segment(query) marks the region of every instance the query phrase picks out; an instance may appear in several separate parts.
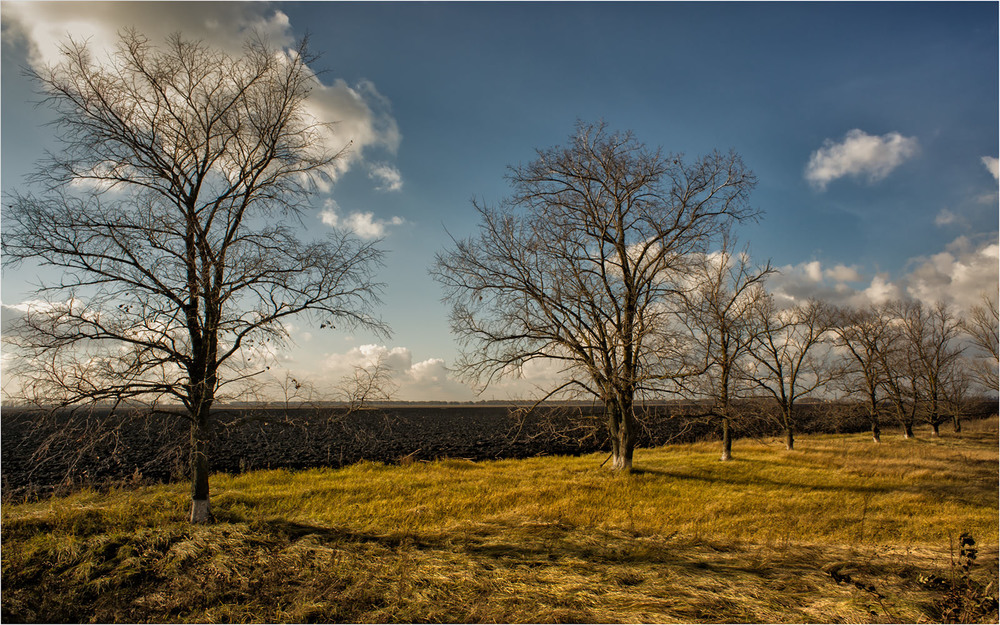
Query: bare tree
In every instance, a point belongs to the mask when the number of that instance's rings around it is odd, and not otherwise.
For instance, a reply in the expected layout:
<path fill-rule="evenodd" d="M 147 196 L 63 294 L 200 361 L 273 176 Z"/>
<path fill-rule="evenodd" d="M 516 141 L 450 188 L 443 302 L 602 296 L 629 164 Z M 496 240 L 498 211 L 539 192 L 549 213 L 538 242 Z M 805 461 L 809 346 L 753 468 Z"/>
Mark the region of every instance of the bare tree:
<path fill-rule="evenodd" d="M 996 297 L 983 292 L 981 297 L 982 303 L 971 308 L 968 317 L 962 321 L 961 327 L 969 336 L 976 347 L 987 356 L 974 361 L 972 374 L 980 385 L 987 391 L 997 392 L 1000 385 L 1000 379 L 998 375 L 1000 364 L 1000 315 L 998 315 L 998 305 Z"/>
<path fill-rule="evenodd" d="M 927 307 L 918 301 L 898 305 L 905 345 L 905 365 L 909 367 L 909 377 L 911 381 L 914 406 L 917 417 L 931 425 L 933 436 L 939 436 L 939 426 L 949 418 L 943 409 L 946 382 L 954 373 L 954 368 L 959 366 L 962 350 L 955 345 L 960 332 L 959 320 L 945 302 L 938 302 L 932 307 Z"/>
<path fill-rule="evenodd" d="M 681 293 L 685 304 L 680 314 L 681 321 L 691 334 L 690 352 L 700 363 L 703 375 L 680 381 L 681 385 L 699 397 L 709 397 L 713 403 L 709 413 L 722 423 L 722 461 L 732 460 L 732 428 L 736 414 L 734 402 L 748 387 L 745 363 L 758 328 L 758 317 L 751 314 L 766 294 L 762 286 L 766 278 L 774 271 L 768 262 L 761 266 L 752 266 L 747 249 L 734 255 L 728 237 L 724 237 L 721 251 L 694 265 L 689 277 L 695 286 L 690 292 Z"/>
<path fill-rule="evenodd" d="M 27 260 L 59 269 L 63 277 L 39 289 L 39 302 L 26 313 L 12 336 L 22 357 L 22 383 L 35 400 L 61 405 L 142 400 L 191 422 L 192 523 L 209 521 L 209 450 L 213 403 L 265 370 L 268 356 L 288 338 L 284 321 L 302 313 L 326 325 L 361 326 L 384 334 L 388 329 L 371 315 L 381 286 L 372 280 L 383 256 L 376 246 L 342 232 L 304 241 L 294 226 L 318 180 L 326 176 L 341 153 L 327 149 L 324 128 L 309 112 L 308 95 L 315 82 L 305 47 L 281 54 L 256 37 L 248 40 L 243 56 L 232 56 L 175 35 L 159 48 L 136 32 L 125 32 L 109 58 L 95 63 L 85 44 L 69 41 L 59 65 L 33 73 L 56 116 L 63 148 L 41 165 L 31 181 L 43 189 L 43 195 L 17 195 L 4 211 L 3 260 L 7 267 Z"/>
<path fill-rule="evenodd" d="M 835 344 L 845 352 L 844 367 L 837 377 L 849 395 L 862 396 L 874 442 L 880 443 L 880 419 L 886 396 L 885 392 L 886 374 L 883 364 L 887 353 L 893 349 L 896 333 L 893 327 L 893 318 L 885 306 L 870 305 L 860 309 L 843 308 L 835 312 L 835 321 L 830 328 L 836 337 Z M 904 423 L 904 435 L 907 439 L 913 436 L 911 423 Z"/>
<path fill-rule="evenodd" d="M 951 416 L 954 430 L 958 434 L 962 429 L 962 420 L 968 409 L 969 397 L 973 382 L 974 371 L 968 366 L 970 364 L 967 359 L 959 359 L 946 373 L 941 386 L 942 404 L 944 413 Z"/>
<path fill-rule="evenodd" d="M 716 153 L 691 161 L 644 147 L 631 133 L 610 133 L 603 124 L 579 124 L 568 145 L 539 151 L 537 160 L 508 170 L 514 193 L 495 208 L 473 201 L 482 218 L 478 235 L 454 242 L 454 248 L 438 255 L 434 274 L 444 287 L 447 301 L 452 304 L 451 325 L 464 347 L 458 366 L 468 380 L 484 387 L 500 376 L 517 375 L 526 363 L 543 358 L 564 364 L 565 381 L 548 391 L 546 398 L 561 394 L 593 397 L 605 407 L 615 469 L 630 470 L 636 435 L 635 401 L 661 388 L 677 371 L 671 368 L 679 342 L 671 330 L 678 275 L 689 265 L 693 254 L 705 252 L 711 239 L 737 221 L 756 217 L 747 200 L 756 180 L 737 155 Z"/>
<path fill-rule="evenodd" d="M 914 437 L 914 427 L 919 406 L 917 394 L 916 369 L 913 365 L 912 352 L 906 335 L 904 319 L 906 305 L 901 302 L 888 302 L 880 308 L 889 321 L 887 329 L 888 339 L 879 355 L 879 366 L 882 376 L 882 386 L 896 419 L 903 428 L 905 439 Z"/>
<path fill-rule="evenodd" d="M 823 388 L 836 374 L 826 353 L 818 349 L 827 339 L 827 333 L 832 324 L 832 317 L 826 305 L 816 300 L 810 300 L 794 308 L 782 310 L 777 308 L 771 295 L 762 299 L 755 311 L 761 330 L 756 333 L 750 351 L 756 365 L 752 378 L 759 388 L 774 400 L 778 408 L 782 426 L 786 435 L 786 449 L 793 450 L 797 416 L 794 406 L 798 400 Z"/>

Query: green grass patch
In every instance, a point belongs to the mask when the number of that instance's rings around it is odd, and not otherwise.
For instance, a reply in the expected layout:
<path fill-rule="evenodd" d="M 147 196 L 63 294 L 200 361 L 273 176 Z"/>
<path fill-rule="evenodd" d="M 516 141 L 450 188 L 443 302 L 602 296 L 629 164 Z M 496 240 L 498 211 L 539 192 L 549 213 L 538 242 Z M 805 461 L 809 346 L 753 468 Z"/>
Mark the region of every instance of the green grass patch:
<path fill-rule="evenodd" d="M 193 527 L 186 524 L 187 486 L 182 484 L 100 493 L 90 492 L 2 508 L 2 608 L 4 621 L 330 622 L 850 622 L 939 620 L 945 583 L 960 570 L 951 567 L 960 532 L 977 538 L 978 558 L 972 573 L 977 589 L 996 594 L 998 523 L 998 439 L 995 419 L 937 439 L 888 437 L 878 447 L 863 435 L 803 436 L 792 453 L 778 441 L 739 441 L 733 462 L 718 462 L 718 444 L 692 444 L 636 451 L 636 472 L 619 476 L 599 467 L 604 456 L 555 457 L 475 463 L 456 459 L 396 466 L 363 463 L 337 470 L 268 471 L 212 477 L 214 526 Z M 972 617 L 996 621 L 994 611 Z"/>

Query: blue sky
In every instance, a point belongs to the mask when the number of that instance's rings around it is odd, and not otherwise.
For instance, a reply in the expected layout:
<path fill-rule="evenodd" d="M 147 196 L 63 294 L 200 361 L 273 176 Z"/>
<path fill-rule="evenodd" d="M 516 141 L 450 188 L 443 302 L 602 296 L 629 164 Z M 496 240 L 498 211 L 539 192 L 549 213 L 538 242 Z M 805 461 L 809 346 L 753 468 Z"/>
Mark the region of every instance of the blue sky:
<path fill-rule="evenodd" d="M 389 342 L 364 335 L 325 334 L 303 325 L 291 329 L 297 345 L 280 354 L 280 365 L 326 389 L 355 364 L 383 353 L 396 368 L 401 399 L 473 399 L 446 369 L 457 355 L 438 286 L 427 274 L 435 253 L 476 227 L 470 197 L 496 201 L 506 194 L 505 169 L 567 139 L 576 120 L 606 120 L 613 129 L 632 129 L 643 142 L 693 157 L 717 148 L 737 150 L 760 180 L 752 199 L 765 217 L 737 233 L 758 260 L 771 259 L 782 271 L 770 288 L 787 302 L 817 294 L 838 303 L 858 303 L 890 297 L 945 298 L 966 307 L 984 290 L 997 291 L 998 14 L 997 2 L 789 3 L 244 3 L 23 4 L 3 3 L 1 184 L 5 194 L 24 185 L 22 177 L 52 142 L 46 111 L 30 105 L 31 87 L 16 68 L 53 58 L 53 43 L 68 32 L 104 46 L 121 27 L 134 26 L 158 40 L 175 30 L 238 51 L 243 29 L 255 26 L 283 46 L 308 33 L 325 88 L 318 96 L 355 147 L 330 193 L 318 194 L 307 225 L 318 230 L 336 222 L 366 236 L 381 235 L 389 255 L 382 279 L 387 285 L 381 314 L 395 331 Z M 2 303 L 10 315 L 29 297 L 35 268 L 23 267 L 3 274 Z M 521 395 L 553 373 L 541 366 L 523 379 L 488 389 L 483 397 Z"/>

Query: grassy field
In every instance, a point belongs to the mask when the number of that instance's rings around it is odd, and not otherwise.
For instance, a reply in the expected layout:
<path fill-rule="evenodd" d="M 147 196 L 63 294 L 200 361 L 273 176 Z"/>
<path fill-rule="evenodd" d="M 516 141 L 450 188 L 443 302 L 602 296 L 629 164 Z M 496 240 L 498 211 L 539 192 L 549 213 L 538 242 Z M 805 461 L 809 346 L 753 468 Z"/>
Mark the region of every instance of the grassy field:
<path fill-rule="evenodd" d="M 969 606 L 996 592 L 998 527 L 998 443 L 996 418 L 932 439 L 922 431 L 914 441 L 887 434 L 879 447 L 863 435 L 803 436 L 791 453 L 778 441 L 738 441 L 733 462 L 719 463 L 717 442 L 636 451 L 636 472 L 620 476 L 598 467 L 605 456 L 555 457 L 476 463 L 456 459 L 396 466 L 362 463 L 339 470 L 271 471 L 211 478 L 216 525 L 194 528 L 185 523 L 187 488 L 181 484 L 102 493 L 82 492 L 66 497 L 2 508 L 2 620 L 70 621 L 633 622 L 922 622 L 961 617 L 996 622 L 996 609 L 980 613 Z M 957 565 L 962 531 L 976 538 L 979 556 L 968 575 Z"/>

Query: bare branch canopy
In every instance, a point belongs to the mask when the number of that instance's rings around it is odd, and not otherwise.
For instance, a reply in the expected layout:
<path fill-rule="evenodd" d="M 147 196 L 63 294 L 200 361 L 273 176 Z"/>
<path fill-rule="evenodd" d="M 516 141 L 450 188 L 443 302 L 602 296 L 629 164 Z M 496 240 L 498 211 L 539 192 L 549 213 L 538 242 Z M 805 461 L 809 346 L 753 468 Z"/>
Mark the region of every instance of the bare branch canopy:
<path fill-rule="evenodd" d="M 310 113 L 308 96 L 315 83 L 306 46 L 280 52 L 259 38 L 248 39 L 243 55 L 233 56 L 175 35 L 158 47 L 136 32 L 128 31 L 108 59 L 93 59 L 87 44 L 71 41 L 64 46 L 61 64 L 32 73 L 55 117 L 62 148 L 41 164 L 30 181 L 40 194 L 17 194 L 4 210 L 3 261 L 6 267 L 27 261 L 58 269 L 61 279 L 43 285 L 11 336 L 21 358 L 25 391 L 39 401 L 62 404 L 130 398 L 181 403 L 193 425 L 194 499 L 207 505 L 207 426 L 211 407 L 225 386 L 245 381 L 265 370 L 266 356 L 287 338 L 285 321 L 297 314 L 386 333 L 387 327 L 372 314 L 382 286 L 373 279 L 383 257 L 377 246 L 336 230 L 328 238 L 302 238 L 300 216 L 318 182 L 328 175 L 345 146 L 327 146 L 322 124 Z"/>
<path fill-rule="evenodd" d="M 757 217 L 748 200 L 756 180 L 737 154 L 716 152 L 693 160 L 647 148 L 629 132 L 612 132 L 602 123 L 579 123 L 567 146 L 538 151 L 537 160 L 508 170 L 512 193 L 496 207 L 473 202 L 482 219 L 477 236 L 454 241 L 454 248 L 438 255 L 434 272 L 452 306 L 451 324 L 464 349 L 457 368 L 471 381 L 484 387 L 502 376 L 517 375 L 531 360 L 546 359 L 563 363 L 568 389 L 598 398 L 608 409 L 617 469 L 631 466 L 633 400 L 639 394 L 656 391 L 678 373 L 671 365 L 680 345 L 667 320 L 675 311 L 669 300 L 678 292 L 678 279 L 694 254 L 705 252 L 710 242 L 736 222 Z"/>

